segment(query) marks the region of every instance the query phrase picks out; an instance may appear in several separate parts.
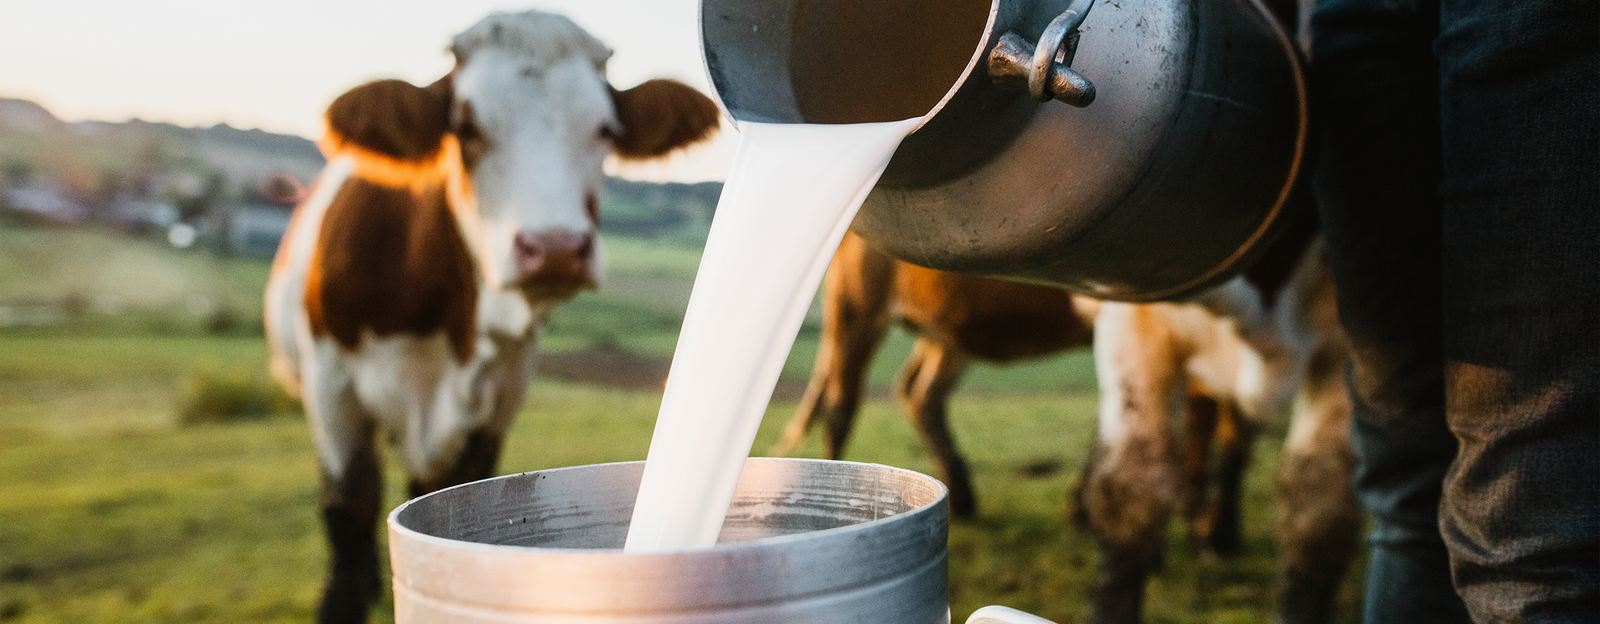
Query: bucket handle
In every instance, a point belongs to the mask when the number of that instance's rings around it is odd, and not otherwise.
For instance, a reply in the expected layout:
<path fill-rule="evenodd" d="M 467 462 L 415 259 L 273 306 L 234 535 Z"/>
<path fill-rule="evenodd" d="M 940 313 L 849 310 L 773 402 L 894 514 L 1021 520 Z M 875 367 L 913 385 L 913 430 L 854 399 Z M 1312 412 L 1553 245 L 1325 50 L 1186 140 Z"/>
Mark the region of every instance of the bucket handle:
<path fill-rule="evenodd" d="M 1002 90 L 1010 92 L 1028 91 L 1033 98 L 1041 102 L 1055 99 L 1079 108 L 1089 106 L 1096 97 L 1095 86 L 1091 81 L 1071 68 L 1080 36 L 1079 28 L 1095 0 L 1074 0 L 1069 7 L 1049 23 L 1036 45 L 1030 46 L 1025 38 L 1013 32 L 1007 32 L 988 56 L 988 68 L 991 81 Z"/>
<path fill-rule="evenodd" d="M 973 613 L 966 622 L 966 624 L 1056 624 L 1049 620 L 1007 607 L 999 606 L 986 606 Z"/>

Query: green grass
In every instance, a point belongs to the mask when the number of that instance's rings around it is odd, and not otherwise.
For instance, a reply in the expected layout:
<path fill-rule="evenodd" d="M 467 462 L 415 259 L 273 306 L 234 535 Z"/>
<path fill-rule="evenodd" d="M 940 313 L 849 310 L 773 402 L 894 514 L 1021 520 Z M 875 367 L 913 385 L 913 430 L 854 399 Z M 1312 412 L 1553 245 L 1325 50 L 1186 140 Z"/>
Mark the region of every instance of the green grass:
<path fill-rule="evenodd" d="M 258 373 L 265 363 L 260 340 L 237 338 L 41 338 L 0 336 L 0 618 L 18 622 L 302 622 L 309 619 L 327 556 L 316 518 L 316 465 L 306 427 L 298 418 L 280 418 L 179 428 L 176 401 L 188 370 L 222 363 Z M 1066 623 L 1082 617 L 1095 559 L 1091 540 L 1063 528 L 1064 491 L 1093 434 L 1093 393 L 1080 391 L 989 390 L 958 395 L 952 405 L 955 434 L 970 460 L 985 511 L 979 521 L 955 525 L 951 538 L 952 602 L 957 621 L 984 604 L 1008 604 Z M 1238 559 L 1214 562 L 1197 557 L 1174 524 L 1166 569 L 1152 581 L 1148 603 L 1152 622 L 1267 622 L 1274 574 L 1269 480 L 1280 440 L 1264 439 L 1248 484 L 1246 553 Z M 643 458 L 660 396 L 538 380 L 504 450 L 501 472 Z M 888 400 L 867 402 L 849 458 L 932 471 L 909 425 Z M 771 407 L 755 446 L 758 455 L 772 444 L 794 405 L 782 402 Z M 1341 597 L 1341 621 L 1352 621 L 1358 590 L 1353 574 Z M 390 466 L 388 505 L 400 503 L 402 481 Z M 818 442 L 812 440 L 804 452 L 815 457 Z M 1028 467 L 1055 465 L 1042 475 Z"/>
<path fill-rule="evenodd" d="M 220 257 L 204 249 L 177 250 L 155 236 L 136 237 L 96 228 L 31 227 L 0 219 L 0 307 L 38 310 L 54 319 L 43 326 L 5 328 L 0 321 L 0 332 L 33 335 L 149 335 L 260 334 L 263 291 L 270 267 L 266 260 Z"/>
<path fill-rule="evenodd" d="M 197 294 L 258 307 L 266 263 L 171 250 L 163 244 L 100 232 L 0 227 L 0 306 L 32 298 L 57 302 L 73 292 L 111 294 L 152 307 L 46 328 L 0 330 L 0 622 L 308 622 L 327 560 L 317 517 L 316 461 L 303 419 L 283 416 L 185 427 L 179 424 L 186 384 L 198 371 L 219 370 L 246 377 L 265 375 L 266 348 L 258 336 L 208 336 L 190 311 L 170 308 Z M 1081 351 L 1006 368 L 974 366 L 952 403 L 952 429 L 973 470 L 984 514 L 976 521 L 953 526 L 950 545 L 954 621 L 985 604 L 1007 604 L 1065 623 L 1082 621 L 1096 561 L 1092 541 L 1062 527 L 1065 489 L 1085 454 L 1094 428 L 1094 363 Z M 660 357 L 670 356 L 700 254 L 692 244 L 608 236 L 609 282 L 555 310 L 546 351 L 612 346 Z M 1147 603 L 1151 622 L 1266 622 L 1275 574 L 1271 531 L 1271 476 L 1282 439 L 1264 435 L 1248 482 L 1245 554 L 1219 562 L 1196 556 L 1174 523 L 1166 567 L 1151 583 Z M 644 458 L 660 394 L 622 391 L 539 379 L 507 442 L 501 472 Z M 868 374 L 876 389 L 863 409 L 848 458 L 931 471 L 932 465 L 905 419 L 883 392 L 911 347 L 907 333 L 893 331 Z M 791 382 L 805 381 L 817 348 L 815 306 L 783 372 Z M 795 405 L 780 401 L 771 407 L 753 449 L 760 455 L 774 442 Z M 1359 565 L 1340 596 L 1340 622 L 1353 621 L 1359 590 Z M 390 465 L 387 504 L 399 504 L 404 480 Z M 816 457 L 820 444 L 814 438 L 802 452 Z M 92 273 L 115 270 L 116 279 Z M 387 618 L 387 601 L 375 613 Z"/>
<path fill-rule="evenodd" d="M 0 301 L 59 301 L 72 297 L 84 298 L 89 306 L 112 309 L 148 307 L 201 307 L 193 298 L 208 297 L 207 307 L 228 304 L 259 314 L 264 286 L 269 267 L 266 261 L 216 258 L 211 252 L 199 249 L 180 251 L 155 238 L 135 238 L 95 229 L 68 229 L 0 227 L 0 294 Z"/>

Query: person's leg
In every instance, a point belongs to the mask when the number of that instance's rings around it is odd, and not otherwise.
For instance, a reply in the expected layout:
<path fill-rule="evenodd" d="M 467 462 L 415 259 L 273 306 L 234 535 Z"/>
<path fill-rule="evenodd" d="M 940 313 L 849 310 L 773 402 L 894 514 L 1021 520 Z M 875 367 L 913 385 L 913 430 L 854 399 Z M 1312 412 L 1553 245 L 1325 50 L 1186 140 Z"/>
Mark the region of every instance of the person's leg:
<path fill-rule="evenodd" d="M 1600 81 L 1600 6 L 1593 0 L 1445 0 L 1437 48 L 1440 60 L 1443 123 L 1444 351 L 1450 427 L 1461 440 L 1460 455 L 1447 477 L 1441 515 L 1458 590 L 1479 622 L 1571 622 L 1600 620 L 1600 385 Z"/>
<path fill-rule="evenodd" d="M 1340 318 L 1351 340 L 1352 443 L 1360 461 L 1353 481 L 1359 501 L 1373 516 L 1364 619 L 1368 624 L 1391 622 L 1466 622 L 1468 616 L 1450 581 L 1447 553 L 1437 526 L 1441 481 L 1456 452 L 1456 440 L 1445 425 L 1443 377 L 1440 350 L 1440 160 L 1438 66 L 1431 49 L 1437 26 L 1437 4 L 1412 0 L 1320 0 L 1312 19 L 1311 93 L 1320 146 L 1314 183 L 1322 212 L 1328 260 L 1338 287 Z"/>

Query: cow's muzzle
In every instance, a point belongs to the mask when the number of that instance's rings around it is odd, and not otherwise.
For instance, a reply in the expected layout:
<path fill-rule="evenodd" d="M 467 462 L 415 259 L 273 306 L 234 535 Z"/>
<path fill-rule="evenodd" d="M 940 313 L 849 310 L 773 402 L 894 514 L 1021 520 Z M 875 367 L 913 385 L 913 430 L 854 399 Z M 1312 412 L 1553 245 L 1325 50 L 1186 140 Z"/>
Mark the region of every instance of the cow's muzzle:
<path fill-rule="evenodd" d="M 513 243 L 517 272 L 517 283 L 523 290 L 537 298 L 570 296 L 580 290 L 597 286 L 592 268 L 596 245 L 594 233 L 580 233 L 563 230 L 552 230 L 539 232 L 518 232 Z"/>

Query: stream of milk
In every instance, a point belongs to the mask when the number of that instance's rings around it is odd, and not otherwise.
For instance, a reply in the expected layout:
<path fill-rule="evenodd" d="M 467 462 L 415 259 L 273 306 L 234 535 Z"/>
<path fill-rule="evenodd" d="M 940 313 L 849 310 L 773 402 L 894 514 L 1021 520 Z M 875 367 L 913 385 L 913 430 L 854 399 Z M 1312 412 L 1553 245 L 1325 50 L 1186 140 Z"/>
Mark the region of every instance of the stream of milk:
<path fill-rule="evenodd" d="M 838 125 L 739 123 L 742 139 L 717 207 L 673 360 L 625 547 L 627 552 L 654 552 L 708 548 L 715 544 L 741 471 L 790 348 L 836 248 L 897 146 L 922 120 L 918 118 L 898 122 Z"/>

